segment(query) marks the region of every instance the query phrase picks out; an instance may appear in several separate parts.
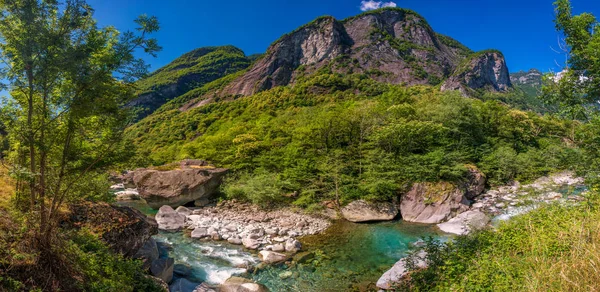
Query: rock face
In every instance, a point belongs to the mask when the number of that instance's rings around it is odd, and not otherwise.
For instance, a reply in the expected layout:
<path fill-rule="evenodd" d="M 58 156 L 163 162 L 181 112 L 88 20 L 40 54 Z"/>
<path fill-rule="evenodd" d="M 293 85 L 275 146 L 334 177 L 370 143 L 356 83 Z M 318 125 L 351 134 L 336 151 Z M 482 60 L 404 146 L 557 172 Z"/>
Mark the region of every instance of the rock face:
<path fill-rule="evenodd" d="M 401 201 L 400 210 L 403 220 L 410 222 L 436 224 L 444 221 L 455 215 L 468 210 L 470 203 L 465 196 L 465 190 L 453 184 L 444 182 L 438 183 L 415 183 L 410 191 L 403 196 Z"/>
<path fill-rule="evenodd" d="M 462 66 L 455 70 L 457 71 L 441 86 L 441 91 L 454 90 L 458 90 L 464 95 L 471 95 L 472 89 L 483 89 L 498 92 L 507 92 L 512 86 L 510 79 L 509 72 L 503 54 L 497 51 L 485 51 L 474 55 Z"/>
<path fill-rule="evenodd" d="M 471 200 L 482 194 L 485 189 L 486 180 L 486 176 L 477 167 L 473 166 L 468 166 L 468 171 L 465 184 L 464 182 L 464 187 L 466 191 L 465 195 L 467 199 Z"/>
<path fill-rule="evenodd" d="M 183 164 L 175 169 L 164 171 L 152 169 L 139 169 L 132 172 L 128 173 L 124 179 L 126 184 L 133 184 L 137 189 L 141 197 L 146 200 L 149 206 L 156 209 L 164 205 L 168 205 L 174 208 L 194 201 L 212 197 L 218 190 L 227 169 L 215 168 L 202 161 L 196 161 L 191 164 Z"/>
<path fill-rule="evenodd" d="M 220 292 L 268 292 L 268 289 L 264 286 L 260 284 L 254 282 L 248 279 L 233 276 L 226 280 L 220 287 Z"/>
<path fill-rule="evenodd" d="M 313 72 L 331 63 L 334 71 L 344 73 L 349 72 L 370 74 L 372 78 L 384 82 L 398 84 L 438 84 L 452 75 L 463 60 L 473 52 L 452 38 L 435 33 L 424 18 L 412 11 L 398 8 L 390 8 L 363 14 L 341 21 L 337 20 L 332 17 L 322 17 L 284 36 L 270 47 L 264 57 L 251 66 L 248 71 L 225 87 L 220 94 L 226 96 L 249 95 L 278 86 L 292 84 L 299 76 Z M 501 71 L 495 79 L 488 78 L 487 66 L 469 74 L 467 85 L 501 87 L 505 82 L 499 78 L 504 76 Z M 206 99 L 202 99 L 195 102 L 200 103 Z M 484 76 L 478 77 L 481 72 Z"/>
<path fill-rule="evenodd" d="M 483 229 L 490 223 L 490 219 L 487 215 L 482 212 L 474 210 L 470 210 L 460 214 L 447 222 L 436 225 L 444 232 L 460 235 L 465 235 L 472 231 L 477 230 Z"/>
<path fill-rule="evenodd" d="M 370 203 L 363 200 L 357 200 L 359 201 L 354 201 L 344 207 L 341 211 L 344 218 L 349 221 L 354 222 L 382 221 L 394 219 L 398 214 L 398 210 L 395 204 L 387 202 L 374 203 Z"/>
<path fill-rule="evenodd" d="M 170 258 L 161 258 L 152 262 L 150 269 L 151 274 L 169 284 L 173 278 L 174 259 Z"/>
<path fill-rule="evenodd" d="M 185 224 L 186 216 L 180 213 L 175 211 L 174 209 L 166 205 L 161 207 L 155 217 L 158 224 L 158 228 L 162 230 L 169 231 L 177 231 L 183 228 L 184 224 Z"/>
<path fill-rule="evenodd" d="M 105 242 L 114 252 L 121 254 L 126 257 L 133 257 L 138 251 L 153 235 L 158 233 L 158 225 L 153 219 L 149 218 L 137 210 L 127 207 L 120 207 L 102 203 L 95 204 L 91 203 L 83 203 L 70 206 L 71 213 L 68 219 L 63 223 L 78 227 L 85 226 L 95 233 L 100 235 L 101 240 Z"/>
<path fill-rule="evenodd" d="M 409 271 L 407 267 L 407 263 L 406 259 L 401 259 L 390 269 L 383 274 L 377 282 L 376 285 L 379 289 L 388 290 L 392 289 L 394 284 L 399 283 L 402 279 Z M 421 252 L 414 257 L 416 267 L 421 268 L 425 268 L 426 264 L 425 260 L 426 254 L 425 252 Z"/>
<path fill-rule="evenodd" d="M 134 256 L 134 258 L 142 260 L 144 269 L 148 269 L 151 265 L 151 263 L 159 258 L 159 253 L 156 241 L 152 238 L 148 239 L 144 244 L 137 252 Z"/>

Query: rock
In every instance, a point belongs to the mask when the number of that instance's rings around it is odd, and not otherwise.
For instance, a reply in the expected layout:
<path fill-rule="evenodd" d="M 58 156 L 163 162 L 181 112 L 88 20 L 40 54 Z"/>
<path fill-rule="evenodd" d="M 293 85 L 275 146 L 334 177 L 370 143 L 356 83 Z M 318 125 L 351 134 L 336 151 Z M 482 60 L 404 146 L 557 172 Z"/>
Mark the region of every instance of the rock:
<path fill-rule="evenodd" d="M 137 191 L 133 190 L 127 190 L 118 192 L 115 193 L 116 197 L 115 200 L 118 201 L 128 201 L 139 200 L 141 199 L 139 194 Z"/>
<path fill-rule="evenodd" d="M 280 243 L 278 243 L 273 245 L 271 250 L 275 252 L 284 252 L 286 250 L 284 244 Z"/>
<path fill-rule="evenodd" d="M 179 206 L 175 211 L 185 216 L 190 216 L 192 213 L 192 211 L 186 207 L 182 206 Z"/>
<path fill-rule="evenodd" d="M 228 238 L 227 241 L 232 244 L 238 245 L 242 245 L 242 241 L 238 236 L 235 236 Z"/>
<path fill-rule="evenodd" d="M 242 243 L 246 248 L 255 250 L 259 248 L 260 247 L 260 243 L 258 240 L 248 237 L 244 237 L 246 238 L 242 239 Z"/>
<path fill-rule="evenodd" d="M 395 284 L 400 283 L 401 279 L 409 272 L 407 265 L 406 259 L 401 259 L 390 269 L 383 274 L 379 279 L 376 284 L 377 287 L 381 289 L 388 290 L 392 289 Z M 415 259 L 415 263 L 416 267 L 422 268 L 426 268 L 426 260 L 425 262 L 426 252 L 420 252 Z"/>
<path fill-rule="evenodd" d="M 477 209 L 484 207 L 484 204 L 480 202 L 474 204 L 473 203 L 472 208 Z"/>
<path fill-rule="evenodd" d="M 474 91 L 471 89 L 484 89 L 497 92 L 505 92 L 512 88 L 512 84 L 510 80 L 509 73 L 503 54 L 498 51 L 485 51 L 474 54 L 468 62 L 465 62 L 463 66 L 459 66 L 450 78 L 444 82 L 441 88 L 442 91 L 455 90 L 459 90 L 463 95 L 468 96 L 473 95 Z"/>
<path fill-rule="evenodd" d="M 209 198 L 217 192 L 223 177 L 228 169 L 216 168 L 205 165 L 187 165 L 182 168 L 165 171 L 150 169 L 139 169 L 127 174 L 129 180 L 133 181 L 141 197 L 146 200 L 149 206 L 156 209 L 164 205 L 168 205 L 172 207 L 176 207 L 205 198 Z"/>
<path fill-rule="evenodd" d="M 152 262 L 150 269 L 151 275 L 152 275 L 162 280 L 167 283 L 170 283 L 173 277 L 174 262 L 174 258 L 160 258 Z"/>
<path fill-rule="evenodd" d="M 499 203 L 495 204 L 495 207 L 499 209 L 501 209 L 505 207 L 506 206 L 505 203 Z"/>
<path fill-rule="evenodd" d="M 110 190 L 124 190 L 125 188 L 124 184 L 120 183 L 122 184 L 118 184 L 112 185 L 110 186 Z"/>
<path fill-rule="evenodd" d="M 296 254 L 293 259 L 295 260 L 294 261 L 300 264 L 304 264 L 313 259 L 314 259 L 315 255 L 314 252 L 303 252 Z"/>
<path fill-rule="evenodd" d="M 369 203 L 363 200 L 359 200 L 352 202 L 346 206 L 341 210 L 343 217 L 347 220 L 353 222 L 384 221 L 393 219 L 398 215 L 398 210 L 394 204 L 389 202 Z"/>
<path fill-rule="evenodd" d="M 464 190 L 448 182 L 440 182 L 438 183 L 415 183 L 410 191 L 403 196 L 400 207 L 400 212 L 404 221 L 413 222 L 435 224 L 442 222 L 469 209 L 470 203 L 464 195 Z"/>
<path fill-rule="evenodd" d="M 470 200 L 471 200 L 477 197 L 482 194 L 485 188 L 486 178 L 484 174 L 476 166 L 470 165 L 466 167 L 468 168 L 467 179 L 466 183 L 464 185 L 465 190 L 466 188 L 465 197 Z"/>
<path fill-rule="evenodd" d="M 171 207 L 167 205 L 161 207 L 155 217 L 158 224 L 158 228 L 162 230 L 169 231 L 177 231 L 183 228 L 186 218 L 183 214 L 177 212 Z"/>
<path fill-rule="evenodd" d="M 182 278 L 189 276 L 192 272 L 192 268 L 189 265 L 185 264 L 175 264 L 174 267 L 173 273 L 179 277 Z"/>
<path fill-rule="evenodd" d="M 96 234 L 98 234 L 102 241 L 107 244 L 112 251 L 127 257 L 131 257 L 135 255 L 142 246 L 150 240 L 151 236 L 158 233 L 158 226 L 155 220 L 146 216 L 139 211 L 129 207 L 122 207 L 111 205 L 104 203 L 97 203 L 83 202 L 85 203 L 74 204 L 69 206 L 70 214 L 61 224 L 71 228 L 80 228 L 84 227 Z"/>
<path fill-rule="evenodd" d="M 162 292 L 169 292 L 169 285 L 161 279 L 150 275 L 144 275 L 145 278 L 149 279 L 155 283 L 158 287 L 162 288 L 161 291 Z"/>
<path fill-rule="evenodd" d="M 555 200 L 560 199 L 564 196 L 560 193 L 555 192 L 551 192 L 546 194 L 546 199 L 549 200 Z"/>
<path fill-rule="evenodd" d="M 200 284 L 202 285 L 197 286 L 195 290 L 192 292 L 216 292 L 216 290 L 212 288 L 205 283 Z"/>
<path fill-rule="evenodd" d="M 268 289 L 264 285 L 256 283 L 251 280 L 239 277 L 232 276 L 223 283 L 220 287 L 220 292 L 268 292 Z"/>
<path fill-rule="evenodd" d="M 204 207 L 210 204 L 210 199 L 208 198 L 201 198 L 199 199 L 194 201 L 194 206 L 199 207 Z"/>
<path fill-rule="evenodd" d="M 490 220 L 488 216 L 483 213 L 479 211 L 466 211 L 451 219 L 447 222 L 436 225 L 444 232 L 460 235 L 463 235 L 475 230 L 479 230 L 485 228 L 489 224 Z"/>
<path fill-rule="evenodd" d="M 285 271 L 279 274 L 279 276 L 280 279 L 287 279 L 291 277 L 292 277 L 293 273 L 292 271 Z"/>
<path fill-rule="evenodd" d="M 199 228 L 195 228 L 191 233 L 191 238 L 203 238 L 208 237 L 211 235 L 207 232 L 207 228 L 201 227 L 197 227 Z"/>
<path fill-rule="evenodd" d="M 180 278 L 176 280 L 169 286 L 169 292 L 193 292 L 200 283 L 195 283 L 188 280 L 184 278 Z"/>
<path fill-rule="evenodd" d="M 145 269 L 149 269 L 153 261 L 159 258 L 159 253 L 156 241 L 152 238 L 149 238 L 133 257 L 137 259 L 141 259 L 143 262 L 143 268 Z"/>
<path fill-rule="evenodd" d="M 288 256 L 284 254 L 276 252 L 263 250 L 259 252 L 259 259 L 264 262 L 270 264 L 282 262 L 286 261 L 288 258 Z"/>
<path fill-rule="evenodd" d="M 298 240 L 291 238 L 285 242 L 285 251 L 290 252 L 296 253 L 296 252 L 300 251 L 302 247 L 301 243 Z"/>

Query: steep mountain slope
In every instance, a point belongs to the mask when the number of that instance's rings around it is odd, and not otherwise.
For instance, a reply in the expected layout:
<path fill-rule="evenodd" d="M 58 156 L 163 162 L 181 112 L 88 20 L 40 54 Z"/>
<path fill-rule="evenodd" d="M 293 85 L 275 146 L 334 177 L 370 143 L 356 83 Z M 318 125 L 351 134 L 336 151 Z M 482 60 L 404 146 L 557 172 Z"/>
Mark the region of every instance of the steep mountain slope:
<path fill-rule="evenodd" d="M 539 70 L 535 69 L 530 69 L 528 72 L 522 71 L 510 74 L 510 78 L 512 83 L 520 88 L 528 95 L 535 96 L 539 95 L 539 91 L 541 90 L 543 74 Z"/>
<path fill-rule="evenodd" d="M 244 69 L 250 65 L 251 59 L 245 56 L 244 52 L 239 49 L 232 46 L 226 46 L 222 47 L 209 47 L 196 49 L 183 55 L 172 62 L 156 71 L 148 77 L 138 82 L 139 93 L 137 98 L 128 105 L 141 109 L 139 116 L 141 118 L 151 113 L 168 101 L 185 93 L 192 89 L 202 86 L 210 82 L 230 74 Z"/>
<path fill-rule="evenodd" d="M 413 11 L 397 8 L 387 8 L 366 13 L 341 21 L 336 20 L 332 17 L 322 17 L 277 40 L 268 50 L 265 56 L 249 69 L 247 73 L 233 81 L 223 90 L 223 95 L 248 96 L 274 87 L 293 83 L 297 78 L 326 66 L 332 66 L 334 71 L 344 73 L 365 73 L 375 80 L 388 83 L 413 85 L 418 84 L 438 84 L 452 75 L 462 62 L 472 54 L 470 50 L 449 37 L 436 34 L 424 19 Z M 506 65 L 502 54 L 487 54 L 488 58 L 502 75 L 495 79 L 491 90 L 504 91 L 510 87 Z M 482 81 L 487 84 L 491 81 L 483 77 Z"/>

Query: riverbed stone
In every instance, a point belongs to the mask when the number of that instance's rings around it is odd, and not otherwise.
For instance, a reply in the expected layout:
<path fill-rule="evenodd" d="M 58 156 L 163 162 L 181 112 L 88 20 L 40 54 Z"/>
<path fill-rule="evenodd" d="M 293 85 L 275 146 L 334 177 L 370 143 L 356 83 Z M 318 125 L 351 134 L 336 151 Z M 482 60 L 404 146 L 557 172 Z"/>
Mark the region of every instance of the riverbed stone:
<path fill-rule="evenodd" d="M 475 230 L 479 230 L 485 228 L 490 222 L 490 218 L 484 213 L 479 211 L 471 210 L 460 214 L 447 222 L 436 225 L 444 232 L 460 235 L 463 235 Z"/>
<path fill-rule="evenodd" d="M 255 250 L 259 248 L 260 246 L 260 242 L 257 240 L 250 237 L 246 237 L 242 239 L 242 243 L 246 248 Z"/>
<path fill-rule="evenodd" d="M 191 238 L 202 238 L 209 237 L 210 235 L 207 230 L 207 228 L 201 227 L 197 227 L 199 228 L 195 228 L 191 233 Z"/>
<path fill-rule="evenodd" d="M 153 261 L 159 258 L 159 253 L 156 241 L 152 238 L 149 238 L 144 244 L 137 252 L 134 256 L 134 258 L 142 260 L 144 269 L 149 269 Z"/>
<path fill-rule="evenodd" d="M 180 278 L 176 280 L 170 285 L 169 286 L 169 292 L 193 292 L 200 283 L 195 283 L 188 280 L 184 278 Z"/>
<path fill-rule="evenodd" d="M 272 245 L 272 249 L 270 250 L 277 252 L 283 252 L 285 251 L 285 247 L 284 244 L 280 243 L 279 243 Z"/>
<path fill-rule="evenodd" d="M 385 290 L 391 290 L 395 284 L 399 283 L 402 279 L 409 271 L 406 259 L 401 259 L 390 269 L 383 274 L 377 282 L 376 285 L 379 288 Z M 415 258 L 415 262 L 416 267 L 421 268 L 426 268 L 426 263 L 425 259 L 426 257 L 426 252 L 420 252 Z"/>
<path fill-rule="evenodd" d="M 184 216 L 188 216 L 192 214 L 192 211 L 188 208 L 184 206 L 180 206 L 175 209 L 176 213 L 177 212 L 184 215 Z"/>
<path fill-rule="evenodd" d="M 291 238 L 285 242 L 285 251 L 295 253 L 301 250 L 302 246 L 302 245 L 298 240 Z"/>
<path fill-rule="evenodd" d="M 170 283 L 173 277 L 174 262 L 174 258 L 160 258 L 152 262 L 150 269 L 151 274 L 167 283 Z"/>
<path fill-rule="evenodd" d="M 120 191 L 115 193 L 115 200 L 118 201 L 129 201 L 140 200 L 141 198 L 139 194 L 136 190 L 130 189 L 122 191 Z"/>
<path fill-rule="evenodd" d="M 232 276 L 223 283 L 220 287 L 220 292 L 268 292 L 268 289 L 264 285 L 256 283 L 248 279 L 235 276 Z"/>
<path fill-rule="evenodd" d="M 358 200 L 352 202 L 346 206 L 341 210 L 343 217 L 347 220 L 353 222 L 385 221 L 394 219 L 398 214 L 398 210 L 395 204 L 388 202 L 379 202 L 373 203 L 362 200 Z"/>
<path fill-rule="evenodd" d="M 285 254 L 272 251 L 268 251 L 264 250 L 259 252 L 259 259 L 264 262 L 270 264 L 282 262 L 286 261 L 289 257 Z"/>
<path fill-rule="evenodd" d="M 456 215 L 468 210 L 470 206 L 470 203 L 465 196 L 465 189 L 448 182 L 428 183 L 414 183 L 411 190 L 402 197 L 400 208 L 401 217 L 404 221 L 422 223 L 435 224 L 440 223 L 451 218 Z"/>
<path fill-rule="evenodd" d="M 185 224 L 186 216 L 182 214 L 175 211 L 172 207 L 166 205 L 161 207 L 155 217 L 158 224 L 158 228 L 162 230 L 169 231 L 177 231 L 183 228 L 184 224 Z"/>

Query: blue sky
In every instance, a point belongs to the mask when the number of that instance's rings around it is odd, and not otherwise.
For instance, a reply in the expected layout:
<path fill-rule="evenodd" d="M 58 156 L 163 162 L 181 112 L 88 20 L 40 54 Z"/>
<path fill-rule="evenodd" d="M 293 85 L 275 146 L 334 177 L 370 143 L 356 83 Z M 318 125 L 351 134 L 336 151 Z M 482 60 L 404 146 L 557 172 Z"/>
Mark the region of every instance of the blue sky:
<path fill-rule="evenodd" d="M 134 29 L 133 19 L 144 13 L 158 17 L 161 24 L 161 31 L 155 35 L 163 49 L 157 58 L 147 58 L 154 71 L 184 53 L 198 47 L 232 44 L 242 49 L 248 54 L 265 52 L 268 46 L 282 35 L 322 15 L 330 15 L 341 19 L 361 13 L 361 0 L 192 0 L 89 0 L 90 4 L 96 9 L 96 17 L 102 26 L 113 25 L 122 30 Z M 425 17 L 435 31 L 451 36 L 474 50 L 493 48 L 501 50 L 505 55 L 511 72 L 536 68 L 544 71 L 557 70 L 556 62 L 564 63 L 564 57 L 552 51 L 551 47 L 557 48 L 557 33 L 554 28 L 552 0 L 385 0 L 380 5 L 393 5 L 414 10 Z M 589 12 L 600 17 L 600 0 L 572 0 L 575 13 Z"/>

